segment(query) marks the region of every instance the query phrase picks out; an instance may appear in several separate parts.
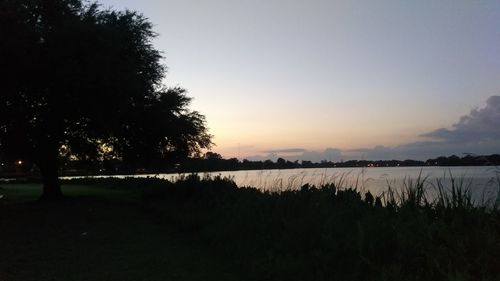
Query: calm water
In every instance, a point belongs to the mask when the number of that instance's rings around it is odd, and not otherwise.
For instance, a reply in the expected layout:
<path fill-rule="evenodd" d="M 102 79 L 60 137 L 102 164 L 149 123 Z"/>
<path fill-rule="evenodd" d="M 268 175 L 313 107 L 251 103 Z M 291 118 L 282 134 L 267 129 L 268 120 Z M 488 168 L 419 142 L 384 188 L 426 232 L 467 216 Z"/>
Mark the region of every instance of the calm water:
<path fill-rule="evenodd" d="M 235 171 L 200 173 L 201 176 L 214 176 L 219 175 L 232 178 L 238 186 L 243 187 L 248 186 L 271 191 L 279 191 L 299 188 L 306 183 L 317 186 L 332 182 L 344 187 L 353 187 L 363 191 L 370 191 L 373 195 L 378 195 L 387 190 L 389 185 L 397 190 L 410 180 L 415 180 L 420 176 L 426 178 L 425 185 L 430 192 L 435 189 L 437 181 L 441 181 L 446 188 L 451 186 L 451 174 L 458 185 L 470 186 L 475 198 L 479 200 L 483 197 L 491 198 L 495 196 L 499 188 L 497 178 L 500 174 L 500 167 L 479 167 L 384 167 L 362 168 L 333 168 L 311 169 L 265 170 Z M 175 180 L 184 174 L 151 174 L 147 175 L 137 175 L 133 177 L 154 177 Z M 124 175 L 116 177 L 127 177 Z"/>

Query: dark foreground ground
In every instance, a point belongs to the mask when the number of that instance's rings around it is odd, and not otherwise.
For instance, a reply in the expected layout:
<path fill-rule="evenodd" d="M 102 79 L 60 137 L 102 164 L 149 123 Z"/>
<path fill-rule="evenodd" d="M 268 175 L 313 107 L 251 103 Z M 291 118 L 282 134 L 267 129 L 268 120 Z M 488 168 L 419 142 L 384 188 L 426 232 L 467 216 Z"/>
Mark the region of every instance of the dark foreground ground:
<path fill-rule="evenodd" d="M 222 179 L 206 180 L 193 177 L 176 184 L 158 180 L 98 180 L 65 182 L 63 192 L 68 196 L 64 202 L 53 204 L 37 202 L 41 186 L 34 184 L 0 184 L 0 192 L 4 197 L 0 204 L 0 281 L 91 280 L 369 280 L 500 280 L 500 217 L 497 205 L 487 208 L 475 207 L 467 202 L 467 196 L 443 197 L 441 202 L 425 202 L 425 197 L 419 195 L 419 184 L 397 198 L 385 197 L 379 202 L 355 191 L 349 190 L 339 191 L 332 185 L 319 189 L 304 188 L 300 191 L 277 194 L 265 194 L 253 189 L 237 189 L 232 182 Z"/>
<path fill-rule="evenodd" d="M 179 232 L 177 225 L 165 221 L 153 212 L 143 209 L 138 201 L 138 195 L 128 190 L 123 191 L 104 189 L 99 187 L 72 185 L 64 185 L 64 192 L 70 196 L 63 204 L 44 204 L 34 201 L 39 190 L 39 186 L 29 185 L 2 185 L 7 192 L 6 199 L 0 213 L 0 281 L 84 280 L 237 280 L 229 272 L 227 261 L 212 253 L 209 248 L 203 245 L 196 236 L 186 236 Z M 16 197 L 24 202 L 10 203 L 7 195 L 18 196 L 22 192 L 22 196 Z"/>

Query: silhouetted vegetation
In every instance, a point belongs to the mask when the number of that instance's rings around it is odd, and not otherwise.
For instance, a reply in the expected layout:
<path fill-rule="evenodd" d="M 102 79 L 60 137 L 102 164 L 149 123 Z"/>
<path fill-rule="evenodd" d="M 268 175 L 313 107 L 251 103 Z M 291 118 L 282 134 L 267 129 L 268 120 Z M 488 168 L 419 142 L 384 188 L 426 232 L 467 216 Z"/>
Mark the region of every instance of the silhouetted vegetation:
<path fill-rule="evenodd" d="M 500 154 L 494 154 L 489 156 L 483 155 L 467 155 L 461 158 L 455 155 L 449 156 L 451 157 L 446 157 L 442 156 L 435 159 L 430 159 L 426 161 L 425 165 L 444 166 L 492 166 L 492 165 L 496 166 L 500 165 Z"/>
<path fill-rule="evenodd" d="M 225 159 L 217 153 L 208 152 L 202 157 L 177 159 L 177 164 L 172 158 L 154 159 L 148 163 L 142 163 L 133 170 L 120 159 L 107 159 L 97 160 L 93 159 L 81 160 L 73 160 L 63 159 L 60 169 L 60 175 L 81 175 L 143 173 L 180 173 L 249 170 L 280 169 L 313 168 L 342 168 L 365 167 L 413 167 L 436 166 L 500 166 L 500 155 L 478 156 L 468 155 L 460 158 L 454 155 L 447 157 L 442 156 L 435 159 L 430 159 L 425 161 L 409 160 L 352 160 L 340 162 L 323 161 L 318 163 L 310 161 L 290 161 L 280 158 L 275 161 L 268 160 L 262 161 L 252 161 L 245 159 L 241 161 L 235 158 Z M 0 156 L 0 163 L 4 164 L 0 169 L 0 177 L 20 177 L 27 176 L 35 180 L 39 173 L 33 163 L 23 162 L 21 166 L 16 162 L 3 162 Z"/>
<path fill-rule="evenodd" d="M 191 158 L 187 159 L 181 163 L 178 169 L 179 172 L 223 171 L 242 170 L 280 169 L 309 168 L 362 167 L 409 167 L 432 166 L 479 166 L 500 165 L 500 155 L 478 156 L 468 155 L 461 158 L 454 155 L 447 157 L 443 156 L 435 159 L 430 159 L 425 161 L 411 160 L 353 160 L 338 162 L 324 161 L 317 163 L 309 161 L 289 161 L 279 157 L 275 162 L 270 160 L 262 161 L 252 161 L 246 160 L 240 161 L 236 158 L 224 159 L 219 155 L 215 156 L 211 154 L 203 158 Z"/>
<path fill-rule="evenodd" d="M 195 175 L 186 177 L 175 183 L 157 179 L 78 179 L 63 182 L 69 195 L 83 193 L 88 197 L 73 197 L 71 204 L 59 206 L 56 219 L 68 222 L 53 229 L 42 219 L 30 233 L 0 232 L 0 240 L 10 243 L 0 243 L 0 274 L 6 281 L 25 280 L 102 280 L 103 273 L 107 280 L 165 280 L 174 278 L 180 280 L 207 280 L 219 278 L 229 280 L 498 280 L 500 276 L 500 220 L 499 197 L 485 205 L 471 204 L 470 196 L 460 185 L 440 187 L 442 194 L 435 198 L 428 197 L 424 178 L 414 179 L 379 196 L 332 183 L 316 188 L 305 184 L 300 190 L 276 193 L 262 192 L 253 188 L 239 188 L 229 179 L 219 177 L 202 179 Z M 26 204 L 6 203 L 2 211 L 0 225 L 1 229 L 20 229 L 15 226 L 36 215 L 45 205 L 36 205 L 25 211 Z M 45 248 L 44 244 L 52 245 L 50 256 L 53 262 L 75 259 L 82 263 L 55 268 L 50 266 L 43 275 L 37 266 L 38 249 Z M 52 234 L 41 243 L 35 243 L 23 251 L 22 271 L 12 258 L 22 247 L 19 237 Z M 3 194 L 11 201 L 26 201 L 28 197 L 22 186 L 17 189 L 4 184 Z M 73 254 L 56 245 L 73 244 Z M 173 270 L 168 265 L 177 264 L 175 255 L 185 264 Z M 139 250 L 142 246 L 148 250 L 149 259 Z M 29 209 L 29 216 L 19 215 L 8 218 L 15 213 L 27 213 Z M 106 263 L 111 263 L 113 267 L 106 269 Z M 172 245 L 177 245 L 172 257 Z M 83 266 L 88 261 L 92 267 Z M 91 252 L 90 257 L 82 253 Z M 59 239 L 54 246 L 53 239 Z"/>
<path fill-rule="evenodd" d="M 161 53 L 153 47 L 151 40 L 156 36 L 152 29 L 152 25 L 143 15 L 130 11 L 103 10 L 96 4 L 78 0 L 0 0 L 0 60 L 2 65 L 0 76 L 0 151 L 4 162 L 11 163 L 21 159 L 26 165 L 34 163 L 41 173 L 44 184 L 43 198 L 56 199 L 61 197 L 58 179 L 61 158 L 82 163 L 97 161 L 105 163 L 119 159 L 123 170 L 134 171 L 138 168 L 171 164 L 210 146 L 212 137 L 207 133 L 204 116 L 188 109 L 190 101 L 182 88 L 164 88 L 161 83 L 165 75 L 165 67 L 160 63 Z"/>

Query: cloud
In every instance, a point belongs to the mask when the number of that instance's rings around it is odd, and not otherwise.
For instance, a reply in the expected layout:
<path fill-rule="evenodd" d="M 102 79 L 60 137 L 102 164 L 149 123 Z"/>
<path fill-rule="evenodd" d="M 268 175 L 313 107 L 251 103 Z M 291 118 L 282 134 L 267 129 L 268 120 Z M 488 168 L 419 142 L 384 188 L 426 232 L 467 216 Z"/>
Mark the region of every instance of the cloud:
<path fill-rule="evenodd" d="M 263 156 L 259 155 L 247 157 L 248 160 L 254 161 L 258 161 L 271 160 L 276 161 L 279 157 L 289 161 L 301 161 L 306 160 L 315 162 L 319 162 L 324 160 L 337 162 L 342 160 L 344 156 L 341 150 L 336 148 L 328 148 L 323 151 L 316 151 L 308 150 L 300 148 L 295 148 L 291 149 L 279 149 L 266 151 L 264 152 L 269 154 Z"/>
<path fill-rule="evenodd" d="M 420 142 L 416 142 L 393 147 L 378 146 L 374 148 L 369 148 L 349 150 L 343 152 L 348 156 L 344 159 L 388 160 L 394 159 L 399 160 L 411 159 L 418 160 L 424 160 L 441 156 L 462 155 L 471 153 L 473 154 L 486 155 L 500 153 L 500 143 L 497 141 L 493 141 L 483 142 L 479 145 L 473 142 L 463 143 L 452 143 L 441 141 L 424 141 Z"/>
<path fill-rule="evenodd" d="M 454 143 L 483 142 L 495 141 L 500 139 L 500 96 L 492 96 L 488 99 L 485 107 L 481 109 L 474 109 L 467 115 L 461 117 L 458 123 L 454 124 L 451 129 L 444 128 L 440 128 L 431 132 L 421 135 L 432 139 L 445 142 Z"/>
<path fill-rule="evenodd" d="M 420 135 L 427 140 L 390 147 L 381 145 L 370 148 L 363 148 L 347 150 L 342 150 L 335 148 L 328 148 L 323 151 L 312 151 L 300 148 L 286 149 L 279 149 L 265 152 L 269 155 L 249 157 L 248 160 L 264 160 L 268 159 L 275 160 L 280 157 L 290 161 L 299 160 L 306 160 L 317 162 L 324 160 L 337 162 L 343 160 L 357 159 L 376 160 L 389 160 L 393 159 L 402 160 L 407 159 L 424 160 L 441 156 L 448 156 L 454 154 L 459 155 L 468 153 L 488 155 L 486 154 L 500 154 L 500 96 L 492 96 L 487 99 L 486 107 L 473 109 L 470 113 L 460 118 L 457 123 L 448 128 L 439 128 L 430 132 Z"/>
<path fill-rule="evenodd" d="M 288 149 L 283 149 L 271 150 L 264 151 L 262 152 L 270 154 L 275 153 L 299 153 L 306 152 L 306 149 L 300 148 L 290 148 Z"/>
<path fill-rule="evenodd" d="M 471 110 L 469 114 L 461 117 L 457 123 L 450 128 L 440 128 L 420 136 L 428 138 L 428 140 L 401 145 L 393 147 L 378 146 L 373 148 L 356 149 L 345 152 L 351 156 L 356 156 L 360 159 L 418 159 L 422 160 L 436 157 L 446 155 L 471 153 L 476 154 L 491 154 L 500 153 L 500 96 L 492 96 L 487 100 L 485 108 Z"/>
<path fill-rule="evenodd" d="M 323 151 L 319 152 L 313 151 L 306 151 L 299 156 L 296 160 L 307 160 L 315 162 L 319 162 L 324 160 L 336 162 L 343 160 L 344 156 L 342 152 L 342 150 L 335 148 L 328 148 Z"/>

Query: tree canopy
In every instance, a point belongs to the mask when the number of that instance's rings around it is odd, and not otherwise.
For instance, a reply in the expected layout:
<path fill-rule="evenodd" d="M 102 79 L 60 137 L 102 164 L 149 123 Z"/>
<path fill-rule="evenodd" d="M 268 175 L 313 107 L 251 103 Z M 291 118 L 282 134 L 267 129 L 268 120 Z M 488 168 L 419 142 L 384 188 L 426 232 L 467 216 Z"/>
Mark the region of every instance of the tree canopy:
<path fill-rule="evenodd" d="M 89 3 L 78 0 L 0 0 L 0 122 L 0 153 L 8 159 L 22 159 L 34 162 L 40 169 L 44 183 L 44 197 L 60 197 L 60 191 L 57 179 L 58 161 L 61 156 L 68 156 L 80 159 L 97 159 L 104 151 L 121 158 L 125 163 L 136 164 L 154 159 L 182 157 L 198 153 L 201 149 L 210 147 L 211 143 L 204 116 L 188 108 L 191 100 L 182 87 L 167 88 L 162 84 L 166 71 L 160 51 L 154 48 L 152 40 L 156 35 L 149 20 L 137 12 L 107 10 L 94 3 Z"/>

